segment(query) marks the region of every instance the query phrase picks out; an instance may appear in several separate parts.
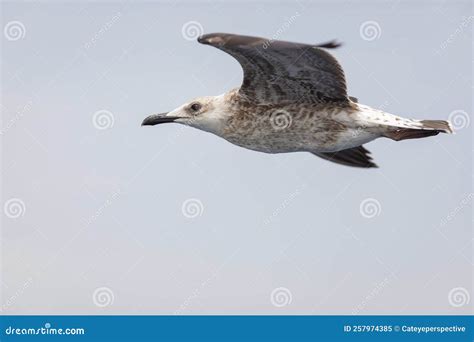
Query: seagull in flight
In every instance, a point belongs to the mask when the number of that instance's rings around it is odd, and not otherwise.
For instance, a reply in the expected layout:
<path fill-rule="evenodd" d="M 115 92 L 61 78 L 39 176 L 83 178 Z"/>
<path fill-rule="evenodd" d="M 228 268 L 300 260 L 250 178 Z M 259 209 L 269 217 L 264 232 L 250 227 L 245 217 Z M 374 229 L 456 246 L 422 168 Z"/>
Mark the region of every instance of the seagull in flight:
<path fill-rule="evenodd" d="M 327 160 L 344 165 L 363 168 L 377 167 L 364 144 L 383 136 L 396 141 L 428 137 L 443 133 L 453 133 L 452 127 L 448 121 L 436 120 L 419 120 L 404 118 L 358 103 L 357 99 L 348 95 L 344 73 L 340 63 L 326 50 L 336 48 L 340 45 L 334 41 L 322 44 L 312 45 L 224 33 L 204 34 L 197 39 L 199 43 L 215 47 L 234 57 L 243 68 L 243 82 L 240 88 L 231 90 L 221 95 L 196 98 L 167 113 L 153 114 L 144 119 L 142 125 L 152 125 L 174 122 L 194 127 L 217 135 L 236 145 L 252 150 L 268 153 L 308 152 Z"/>

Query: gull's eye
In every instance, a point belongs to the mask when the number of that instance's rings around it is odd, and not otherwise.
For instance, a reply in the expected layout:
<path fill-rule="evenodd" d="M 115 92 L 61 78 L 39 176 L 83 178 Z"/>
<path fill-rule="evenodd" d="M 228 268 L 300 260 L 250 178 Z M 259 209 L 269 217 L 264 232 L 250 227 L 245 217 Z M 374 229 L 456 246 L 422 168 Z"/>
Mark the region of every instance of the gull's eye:
<path fill-rule="evenodd" d="M 191 104 L 191 106 L 190 107 L 193 112 L 197 112 L 202 108 L 201 104 L 196 102 L 196 103 Z"/>

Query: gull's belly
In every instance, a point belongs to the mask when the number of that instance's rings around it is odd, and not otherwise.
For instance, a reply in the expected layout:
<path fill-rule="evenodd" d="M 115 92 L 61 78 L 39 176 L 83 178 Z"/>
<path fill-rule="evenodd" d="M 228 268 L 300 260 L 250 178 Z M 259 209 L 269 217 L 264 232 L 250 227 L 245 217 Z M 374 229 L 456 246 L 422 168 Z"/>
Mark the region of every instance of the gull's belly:
<path fill-rule="evenodd" d="M 313 115 L 302 118 L 295 115 L 288 115 L 277 118 L 267 115 L 252 116 L 246 120 L 230 123 L 232 124 L 223 137 L 230 142 L 237 145 L 249 149 L 269 153 L 279 153 L 303 151 L 320 152 L 333 152 L 361 145 L 378 137 L 378 135 L 361 128 L 330 116 L 325 113 L 313 113 Z"/>
<path fill-rule="evenodd" d="M 228 137 L 227 140 L 236 145 L 253 150 L 269 153 L 279 153 L 303 151 L 318 150 L 323 149 L 331 143 L 326 141 L 326 134 L 315 134 L 312 132 L 305 131 L 295 132 L 288 132 L 273 133 L 264 132 L 266 133 L 259 132 L 246 135 Z"/>

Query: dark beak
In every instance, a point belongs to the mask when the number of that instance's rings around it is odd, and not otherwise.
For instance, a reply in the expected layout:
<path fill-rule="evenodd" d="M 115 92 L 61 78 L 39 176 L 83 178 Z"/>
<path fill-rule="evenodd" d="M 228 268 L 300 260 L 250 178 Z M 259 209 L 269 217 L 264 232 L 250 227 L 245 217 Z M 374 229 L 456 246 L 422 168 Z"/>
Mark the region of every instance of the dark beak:
<path fill-rule="evenodd" d="M 143 126 L 150 125 L 155 125 L 165 123 L 173 122 L 180 117 L 167 116 L 168 113 L 162 113 L 160 114 L 154 114 L 149 116 L 144 119 L 141 125 Z"/>

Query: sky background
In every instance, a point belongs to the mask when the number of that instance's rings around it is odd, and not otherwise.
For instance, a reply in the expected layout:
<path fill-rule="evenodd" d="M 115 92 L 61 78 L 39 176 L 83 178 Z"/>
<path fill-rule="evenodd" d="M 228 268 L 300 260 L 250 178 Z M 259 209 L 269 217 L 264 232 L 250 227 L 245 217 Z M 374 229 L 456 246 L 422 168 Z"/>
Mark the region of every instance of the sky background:
<path fill-rule="evenodd" d="M 10 314 L 466 314 L 472 312 L 473 239 L 472 228 L 472 32 L 473 22 L 472 1 L 265 2 L 67 2 L 1 2 L 2 167 L 1 298 L 2 312 Z M 176 124 L 140 128 L 141 121 L 151 113 L 168 111 L 197 96 L 217 95 L 240 85 L 242 74 L 239 64 L 226 54 L 194 41 L 199 33 L 228 32 L 310 43 L 337 39 L 345 44 L 333 52 L 344 67 L 350 94 L 365 104 L 399 115 L 421 119 L 452 119 L 458 134 L 398 142 L 382 139 L 366 144 L 380 168 L 371 170 L 356 169 L 333 164 L 306 153 L 271 155 L 242 149 L 210 134 Z"/>

